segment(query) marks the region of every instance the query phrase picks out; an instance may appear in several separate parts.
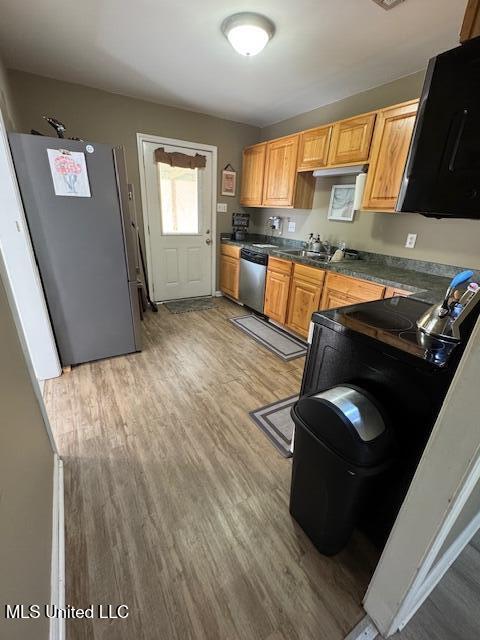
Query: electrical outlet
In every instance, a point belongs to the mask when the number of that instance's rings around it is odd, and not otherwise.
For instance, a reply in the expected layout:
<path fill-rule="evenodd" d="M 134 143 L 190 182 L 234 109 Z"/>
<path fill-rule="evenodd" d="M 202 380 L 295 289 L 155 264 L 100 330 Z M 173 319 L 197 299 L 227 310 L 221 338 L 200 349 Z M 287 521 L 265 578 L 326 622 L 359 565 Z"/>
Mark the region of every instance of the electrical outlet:
<path fill-rule="evenodd" d="M 413 249 L 415 246 L 417 238 L 417 234 L 415 234 L 411 233 L 407 235 L 407 238 L 405 243 L 405 247 L 408 248 Z"/>
<path fill-rule="evenodd" d="M 226 203 L 217 203 L 217 207 L 216 208 L 218 213 L 227 213 L 227 209 L 228 207 Z"/>
<path fill-rule="evenodd" d="M 296 222 L 294 221 L 289 221 L 288 224 L 288 232 L 295 232 L 296 228 Z"/>

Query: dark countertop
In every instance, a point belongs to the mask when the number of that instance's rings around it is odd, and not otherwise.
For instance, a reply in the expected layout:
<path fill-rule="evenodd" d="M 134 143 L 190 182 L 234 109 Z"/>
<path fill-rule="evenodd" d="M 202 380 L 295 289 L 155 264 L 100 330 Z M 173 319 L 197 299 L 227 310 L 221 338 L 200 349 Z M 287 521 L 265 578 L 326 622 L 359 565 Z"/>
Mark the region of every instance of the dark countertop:
<path fill-rule="evenodd" d="M 382 257 L 378 255 L 378 262 L 375 258 L 367 260 L 347 260 L 337 263 L 327 263 L 321 262 L 314 258 L 293 256 L 285 252 L 289 248 L 280 246 L 273 248 L 261 248 L 248 241 L 236 241 L 221 238 L 221 243 L 253 249 L 258 252 L 315 267 L 320 269 L 375 282 L 385 286 L 393 287 L 412 292 L 412 297 L 432 303 L 442 300 L 451 278 L 416 270 L 389 265 L 382 261 Z"/>

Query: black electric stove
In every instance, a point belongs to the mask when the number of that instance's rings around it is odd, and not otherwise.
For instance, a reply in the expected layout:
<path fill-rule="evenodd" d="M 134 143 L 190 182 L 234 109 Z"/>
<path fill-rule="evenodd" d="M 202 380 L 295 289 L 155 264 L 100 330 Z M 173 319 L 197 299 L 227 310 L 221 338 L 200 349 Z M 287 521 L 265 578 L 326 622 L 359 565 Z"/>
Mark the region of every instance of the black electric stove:
<path fill-rule="evenodd" d="M 450 356 L 457 345 L 451 342 L 444 341 L 430 337 L 417 330 L 416 322 L 430 305 L 422 301 L 405 297 L 396 297 L 388 299 L 345 307 L 321 313 L 321 315 L 346 328 L 421 359 L 440 367 L 444 367 L 448 364 Z"/>
<path fill-rule="evenodd" d="M 355 385 L 373 395 L 382 407 L 395 436 L 396 446 L 396 461 L 388 477 L 377 491 L 377 498 L 366 515 L 364 529 L 380 546 L 387 537 L 407 490 L 443 402 L 467 340 L 457 345 L 430 338 L 417 331 L 416 322 L 430 305 L 422 301 L 410 298 L 397 297 L 368 303 L 358 304 L 313 314 L 314 329 L 303 375 L 301 395 L 317 393 L 345 383 Z"/>

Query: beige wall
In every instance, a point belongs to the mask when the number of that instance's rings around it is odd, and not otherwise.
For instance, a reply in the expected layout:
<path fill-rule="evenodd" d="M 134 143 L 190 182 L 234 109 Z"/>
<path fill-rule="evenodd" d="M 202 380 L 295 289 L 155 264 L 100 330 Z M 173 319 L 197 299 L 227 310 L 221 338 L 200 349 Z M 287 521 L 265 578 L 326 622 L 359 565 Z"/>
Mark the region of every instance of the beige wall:
<path fill-rule="evenodd" d="M 231 213 L 239 208 L 239 198 L 220 197 L 220 171 L 229 163 L 239 172 L 241 168 L 242 148 L 259 140 L 260 132 L 258 128 L 198 113 L 157 104 L 79 85 L 63 82 L 18 71 L 10 71 L 9 75 L 15 104 L 18 114 L 18 129 L 28 133 L 32 127 L 46 133 L 48 129 L 41 119 L 44 114 L 54 115 L 67 125 L 69 134 L 96 141 L 125 146 L 129 176 L 135 187 L 138 216 L 141 222 L 141 204 L 136 136 L 138 132 L 218 146 L 218 201 L 228 203 L 228 213 L 217 214 L 217 232 L 231 230 Z"/>
<path fill-rule="evenodd" d="M 0 637 L 12 640 L 46 640 L 48 636 L 48 620 L 41 618 L 33 621 L 17 620 L 5 620 L 4 615 L 4 605 L 20 603 L 48 603 L 50 599 L 50 585 L 52 526 L 53 455 L 36 396 L 33 389 L 6 295 L 4 285 L 0 279 L 0 513 Z"/>
<path fill-rule="evenodd" d="M 48 603 L 50 599 L 53 469 L 54 456 L 17 332 L 3 281 L 3 264 L 0 256 L 0 609 L 0 637 L 12 640 L 48 640 L 48 621 L 44 619 L 29 621 L 5 620 L 4 615 L 4 604 L 9 603 Z M 8 92 L 5 73 L 0 60 L 0 108 L 4 118 L 12 126 L 14 118 Z"/>
<path fill-rule="evenodd" d="M 13 112 L 12 98 L 10 84 L 7 76 L 7 72 L 0 57 L 0 108 L 7 130 L 15 129 L 16 124 Z"/>
<path fill-rule="evenodd" d="M 462 220 L 442 220 L 428 219 L 416 214 L 396 214 L 361 212 L 356 214 L 353 223 L 328 221 L 327 214 L 332 184 L 345 183 L 345 179 L 317 179 L 313 210 L 253 210 L 253 230 L 263 234 L 268 215 L 280 215 L 285 218 L 284 237 L 305 240 L 311 232 L 321 234 L 322 238 L 335 242 L 345 240 L 350 247 L 385 254 L 456 265 L 480 268 L 480 221 Z M 290 119 L 263 129 L 261 133 L 262 140 L 288 134 L 318 125 L 420 96 L 423 79 L 423 72 L 412 75 Z M 406 249 L 404 245 L 408 233 L 418 233 L 416 248 L 412 250 Z M 286 231 L 287 217 L 296 222 L 296 230 L 293 234 Z"/>

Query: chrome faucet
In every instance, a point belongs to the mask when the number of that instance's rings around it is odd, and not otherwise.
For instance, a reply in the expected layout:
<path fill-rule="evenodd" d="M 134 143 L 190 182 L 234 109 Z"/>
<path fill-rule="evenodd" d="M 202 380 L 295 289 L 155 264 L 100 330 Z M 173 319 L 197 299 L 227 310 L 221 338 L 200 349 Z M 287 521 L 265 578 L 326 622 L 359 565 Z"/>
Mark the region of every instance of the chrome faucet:
<path fill-rule="evenodd" d="M 324 252 L 328 254 L 329 255 L 331 254 L 331 250 L 332 248 L 331 244 L 327 239 L 326 241 L 322 241 L 322 244 L 324 248 Z"/>

